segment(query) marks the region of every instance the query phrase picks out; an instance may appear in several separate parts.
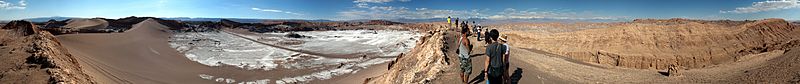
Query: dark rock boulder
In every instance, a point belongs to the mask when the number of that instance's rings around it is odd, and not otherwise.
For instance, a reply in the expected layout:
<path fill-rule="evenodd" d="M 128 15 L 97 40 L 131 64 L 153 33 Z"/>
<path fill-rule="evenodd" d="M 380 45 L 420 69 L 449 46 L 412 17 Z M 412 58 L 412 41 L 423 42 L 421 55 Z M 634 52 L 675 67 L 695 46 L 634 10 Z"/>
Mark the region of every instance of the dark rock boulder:
<path fill-rule="evenodd" d="M 294 33 L 291 32 L 287 34 L 286 33 L 285 37 L 294 38 L 310 38 L 310 36 L 307 36 Z"/>

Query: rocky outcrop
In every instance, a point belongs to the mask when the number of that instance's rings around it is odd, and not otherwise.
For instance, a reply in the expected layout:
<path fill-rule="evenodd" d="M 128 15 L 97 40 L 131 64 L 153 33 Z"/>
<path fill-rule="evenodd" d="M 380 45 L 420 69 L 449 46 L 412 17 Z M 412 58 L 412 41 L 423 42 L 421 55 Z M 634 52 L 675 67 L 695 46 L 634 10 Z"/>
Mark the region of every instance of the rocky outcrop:
<path fill-rule="evenodd" d="M 37 84 L 51 83 L 52 84 L 58 83 L 75 84 L 85 84 L 94 83 L 89 76 L 84 73 L 77 61 L 72 55 L 68 53 L 54 37 L 54 36 L 46 31 L 39 30 L 35 25 L 30 22 L 24 21 L 12 21 L 7 25 L 0 29 L 0 51 L 0 64 L 0 83 L 14 83 Z"/>
<path fill-rule="evenodd" d="M 449 65 L 447 57 L 444 55 L 448 52 L 443 52 L 445 48 L 445 39 L 444 30 L 438 31 L 431 31 L 419 40 L 416 45 L 408 54 L 404 54 L 396 59 L 389 68 L 391 69 L 382 75 L 375 78 L 371 78 L 367 79 L 366 83 L 377 84 L 411 84 L 432 83 L 432 81 L 439 79 L 442 74 L 446 74 L 445 72 L 450 69 L 454 69 L 453 65 Z"/>
<path fill-rule="evenodd" d="M 586 62 L 608 65 L 644 69 L 666 69 L 671 65 L 675 65 L 679 67 L 694 68 L 698 68 L 741 60 L 741 56 L 779 50 L 784 50 L 791 47 L 800 46 L 800 28 L 781 19 L 767 19 L 755 21 L 709 21 L 680 19 L 658 20 L 649 19 L 649 20 L 638 19 L 630 23 L 626 23 L 606 28 L 582 30 L 582 31 L 558 33 L 550 35 L 534 35 L 515 33 L 510 34 L 511 39 L 518 39 L 518 41 L 511 40 L 511 44 L 519 47 L 536 49 L 551 52 Z"/>

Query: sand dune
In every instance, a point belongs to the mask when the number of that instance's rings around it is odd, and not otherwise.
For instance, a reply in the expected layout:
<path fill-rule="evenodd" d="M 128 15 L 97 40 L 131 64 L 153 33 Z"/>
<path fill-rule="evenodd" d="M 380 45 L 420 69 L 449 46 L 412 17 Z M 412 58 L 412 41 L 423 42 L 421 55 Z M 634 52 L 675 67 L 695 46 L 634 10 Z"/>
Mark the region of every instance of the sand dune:
<path fill-rule="evenodd" d="M 77 19 L 72 19 L 66 22 L 68 23 L 62 27 L 68 28 L 77 29 L 103 29 L 107 27 L 108 27 L 109 23 L 105 20 L 101 19 L 79 19 L 75 18 Z"/>

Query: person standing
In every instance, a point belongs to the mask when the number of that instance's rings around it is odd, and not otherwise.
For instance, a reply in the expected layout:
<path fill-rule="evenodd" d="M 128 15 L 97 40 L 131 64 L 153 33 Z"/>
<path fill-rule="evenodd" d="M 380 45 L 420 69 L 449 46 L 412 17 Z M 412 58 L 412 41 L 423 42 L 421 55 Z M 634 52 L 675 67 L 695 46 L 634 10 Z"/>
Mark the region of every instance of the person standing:
<path fill-rule="evenodd" d="M 486 35 L 484 38 L 484 42 L 486 43 L 485 47 L 492 43 L 491 37 L 489 36 L 490 34 L 489 35 L 490 31 L 489 32 L 487 27 L 487 31 L 484 32 L 484 35 Z"/>
<path fill-rule="evenodd" d="M 466 35 L 467 33 L 467 37 L 472 35 L 471 34 L 469 31 L 469 26 L 467 25 L 468 21 L 462 21 L 461 25 L 460 23 L 461 27 L 462 28 L 463 28 L 467 30 Z"/>
<path fill-rule="evenodd" d="M 487 81 L 486 82 L 490 84 L 504 84 L 507 82 L 507 78 L 509 78 L 504 75 L 507 73 L 505 61 L 507 58 L 506 54 L 507 46 L 504 46 L 498 42 L 496 42 L 488 45 L 486 49 L 487 61 L 486 59 L 485 70 L 484 70 L 486 77 Z M 497 30 L 493 29 L 492 29 L 488 35 L 487 36 L 487 37 L 491 37 L 491 40 L 497 40 L 499 36 L 499 32 Z"/>
<path fill-rule="evenodd" d="M 459 23 L 459 18 L 456 18 L 455 20 L 455 24 L 454 24 L 456 28 L 460 28 L 458 27 Z"/>
<path fill-rule="evenodd" d="M 471 59 L 470 56 L 471 48 L 469 48 L 467 47 L 471 45 L 467 37 L 467 35 L 468 29 L 464 28 L 462 28 L 461 35 L 458 41 L 459 44 L 457 52 L 460 59 L 460 68 L 462 71 L 461 76 L 463 84 L 464 83 L 468 83 L 469 81 L 469 77 L 472 71 Z"/>
<path fill-rule="evenodd" d="M 503 46 L 505 47 L 505 51 L 503 55 L 504 57 L 503 56 L 504 60 L 503 58 L 504 66 L 505 66 L 503 70 L 505 71 L 509 71 L 510 61 L 509 62 L 510 56 L 510 48 L 511 48 L 508 44 L 508 36 L 504 34 L 502 34 L 499 39 L 499 43 Z M 506 82 L 506 83 L 510 83 L 510 74 L 508 73 L 503 73 L 503 76 Z"/>
<path fill-rule="evenodd" d="M 447 22 L 448 24 L 452 24 L 451 21 L 451 17 L 449 15 L 447 18 Z"/>
<path fill-rule="evenodd" d="M 480 27 L 479 25 L 474 22 L 476 21 L 472 21 L 473 28 L 473 32 L 476 33 L 476 38 L 477 36 L 476 40 L 481 41 L 481 37 L 479 36 L 481 36 Z"/>

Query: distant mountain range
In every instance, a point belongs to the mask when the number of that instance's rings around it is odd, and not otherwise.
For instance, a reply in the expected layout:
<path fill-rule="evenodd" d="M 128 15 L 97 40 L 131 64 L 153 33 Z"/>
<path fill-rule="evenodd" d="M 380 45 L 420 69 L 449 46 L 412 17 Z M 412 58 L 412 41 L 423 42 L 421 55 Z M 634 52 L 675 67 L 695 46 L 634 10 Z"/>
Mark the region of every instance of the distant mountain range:
<path fill-rule="evenodd" d="M 603 19 L 561 19 L 543 18 L 521 19 L 497 19 L 475 18 L 469 18 L 465 21 L 473 21 L 483 24 L 505 23 L 516 22 L 618 22 L 631 21 L 626 19 L 621 20 Z M 160 17 L 163 19 L 169 20 L 192 21 L 219 21 L 222 19 L 226 19 L 238 22 L 245 23 L 258 23 L 266 21 L 299 21 L 320 22 L 336 22 L 333 20 L 318 19 L 314 20 L 292 19 L 257 19 L 235 18 L 201 18 L 179 17 Z M 399 19 L 381 19 L 384 20 L 396 22 L 409 23 L 432 22 L 446 21 L 446 18 L 439 18 L 417 19 L 408 19 L 403 18 Z M 22 19 L 34 22 L 46 22 L 52 19 L 55 20 L 59 20 L 59 21 L 73 18 L 77 17 L 63 17 L 56 16 L 52 17 L 45 17 Z M 345 20 L 345 22 L 367 22 L 371 19 L 359 19 L 357 20 Z M 460 19 L 461 22 L 466 20 L 464 19 Z M 0 21 L 1 23 L 6 21 Z"/>

